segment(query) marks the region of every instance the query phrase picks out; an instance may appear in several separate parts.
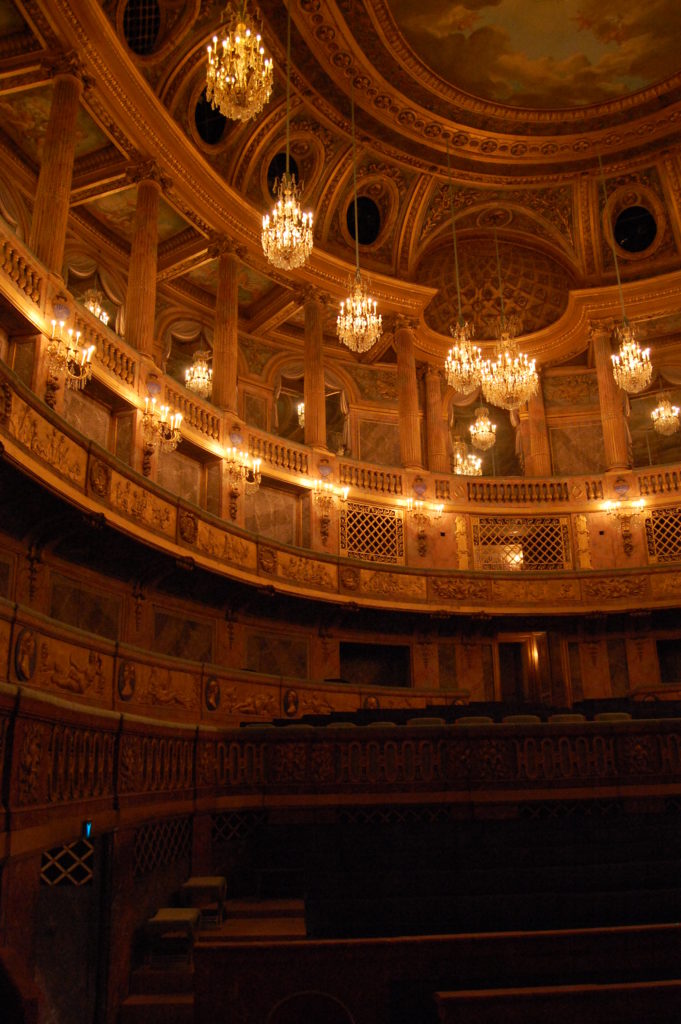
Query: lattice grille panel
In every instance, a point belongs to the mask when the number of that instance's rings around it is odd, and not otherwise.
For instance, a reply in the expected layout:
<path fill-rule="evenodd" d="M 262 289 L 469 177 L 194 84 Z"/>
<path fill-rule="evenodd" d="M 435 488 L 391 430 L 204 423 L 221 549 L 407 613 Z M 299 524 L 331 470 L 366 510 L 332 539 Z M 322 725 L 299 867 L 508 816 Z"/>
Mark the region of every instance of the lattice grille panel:
<path fill-rule="evenodd" d="M 68 844 L 62 845 L 43 852 L 41 861 L 40 880 L 41 884 L 51 887 L 65 885 L 83 886 L 92 882 L 94 870 L 94 846 L 85 839 L 80 839 Z"/>
<path fill-rule="evenodd" d="M 562 819 L 583 817 L 596 818 L 619 816 L 624 813 L 624 806 L 621 800 L 584 800 L 582 801 L 541 801 L 529 803 L 521 803 L 518 807 L 519 816 L 526 819 L 537 820 Z"/>
<path fill-rule="evenodd" d="M 472 518 L 475 567 L 481 569 L 503 571 L 543 570 L 547 571 L 571 568 L 571 557 L 567 517 L 489 517 Z"/>
<path fill-rule="evenodd" d="M 265 824 L 267 817 L 265 812 L 252 811 L 230 812 L 212 815 L 212 844 L 218 846 L 237 841 L 243 841 L 250 837 L 256 829 Z"/>
<path fill-rule="evenodd" d="M 338 818 L 341 823 L 353 825 L 427 825 L 450 820 L 450 812 L 449 808 L 424 806 L 414 807 L 357 807 L 345 808 L 339 811 Z"/>
<path fill-rule="evenodd" d="M 340 522 L 340 545 L 341 553 L 347 556 L 367 561 L 391 564 L 403 564 L 404 557 L 403 512 L 385 507 L 359 503 L 347 502 L 341 507 Z"/>
<path fill-rule="evenodd" d="M 645 520 L 646 536 L 649 561 L 654 562 L 665 562 L 681 560 L 681 511 L 675 508 L 664 508 L 651 511 Z"/>
<path fill-rule="evenodd" d="M 189 858 L 191 852 L 192 830 L 190 818 L 176 818 L 156 824 L 143 826 L 137 829 L 135 836 L 135 866 L 134 871 L 136 878 L 147 874 L 159 867 L 165 867 L 184 858 Z"/>

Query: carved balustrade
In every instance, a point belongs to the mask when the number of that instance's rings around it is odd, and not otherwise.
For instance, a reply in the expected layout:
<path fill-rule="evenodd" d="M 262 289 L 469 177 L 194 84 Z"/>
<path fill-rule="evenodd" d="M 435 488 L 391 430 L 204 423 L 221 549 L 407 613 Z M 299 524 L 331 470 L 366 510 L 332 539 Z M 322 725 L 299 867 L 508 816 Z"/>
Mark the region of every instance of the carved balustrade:
<path fill-rule="evenodd" d="M 17 306 L 21 308 L 27 299 L 38 311 L 44 308 L 45 291 L 49 273 L 36 259 L 28 248 L 20 242 L 4 219 L 0 218 L 0 290 L 4 291 L 11 298 L 18 298 Z"/>
<path fill-rule="evenodd" d="M 81 342 L 84 347 L 95 346 L 94 372 L 103 369 L 113 376 L 117 382 L 134 391 L 137 385 L 138 354 L 112 331 L 106 327 L 95 317 L 86 310 L 78 310 L 74 317 L 75 329 L 81 332 Z"/>

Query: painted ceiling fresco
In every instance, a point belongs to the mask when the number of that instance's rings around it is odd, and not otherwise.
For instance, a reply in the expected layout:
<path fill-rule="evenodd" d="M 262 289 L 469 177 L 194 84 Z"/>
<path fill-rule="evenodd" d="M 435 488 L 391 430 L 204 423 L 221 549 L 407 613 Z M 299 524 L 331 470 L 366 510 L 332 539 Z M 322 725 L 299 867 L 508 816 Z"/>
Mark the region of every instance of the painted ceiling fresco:
<path fill-rule="evenodd" d="M 390 9 L 410 46 L 431 69 L 458 88 L 482 98 L 517 107 L 542 108 L 579 107 L 615 99 L 668 78 L 681 69 L 681 3 L 677 0 L 655 0 L 637 5 L 627 0 L 438 0 L 389 0 Z"/>
<path fill-rule="evenodd" d="M 52 86 L 37 87 L 13 94 L 0 97 L 0 123 L 3 129 L 12 140 L 35 164 L 39 163 L 51 107 Z M 76 159 L 109 145 L 109 141 L 81 105 L 78 112 L 76 127 Z"/>
<path fill-rule="evenodd" d="M 98 197 L 85 204 L 88 211 L 115 235 L 130 243 L 132 238 L 137 195 L 137 187 L 132 187 L 127 189 Z M 165 242 L 187 228 L 187 222 L 161 197 L 159 205 L 158 230 L 159 243 Z"/>
<path fill-rule="evenodd" d="M 238 280 L 238 300 L 240 307 L 247 308 L 264 297 L 274 286 L 272 280 L 243 264 L 239 269 Z M 188 272 L 186 276 L 190 281 L 212 295 L 217 295 L 217 280 L 218 260 L 212 260 Z"/>

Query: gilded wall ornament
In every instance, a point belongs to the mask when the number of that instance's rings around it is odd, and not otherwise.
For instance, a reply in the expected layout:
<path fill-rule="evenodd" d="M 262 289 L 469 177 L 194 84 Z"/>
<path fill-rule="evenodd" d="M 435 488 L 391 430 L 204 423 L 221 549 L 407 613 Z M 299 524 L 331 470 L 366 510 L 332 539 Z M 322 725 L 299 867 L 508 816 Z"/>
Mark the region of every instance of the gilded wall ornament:
<path fill-rule="evenodd" d="M 23 682 L 27 682 L 31 680 L 35 672 L 37 653 L 37 644 L 36 639 L 32 631 L 25 628 L 20 631 L 16 641 L 14 662 L 15 672 L 18 679 Z"/>
<path fill-rule="evenodd" d="M 118 668 L 117 687 L 118 696 L 120 700 L 126 702 L 131 700 L 135 694 L 136 684 L 136 668 L 134 664 L 128 661 L 122 661 Z"/>

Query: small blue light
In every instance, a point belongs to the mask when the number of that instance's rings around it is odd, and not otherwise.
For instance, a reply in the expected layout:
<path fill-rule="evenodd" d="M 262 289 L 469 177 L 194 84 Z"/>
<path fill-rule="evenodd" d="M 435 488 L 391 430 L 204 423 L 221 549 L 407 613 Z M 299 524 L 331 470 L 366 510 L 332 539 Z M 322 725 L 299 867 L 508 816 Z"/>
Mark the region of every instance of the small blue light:
<path fill-rule="evenodd" d="M 90 839 L 92 834 L 92 821 L 88 820 L 83 822 L 82 829 L 82 838 L 86 839 Z"/>

